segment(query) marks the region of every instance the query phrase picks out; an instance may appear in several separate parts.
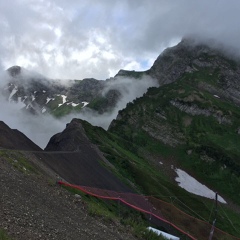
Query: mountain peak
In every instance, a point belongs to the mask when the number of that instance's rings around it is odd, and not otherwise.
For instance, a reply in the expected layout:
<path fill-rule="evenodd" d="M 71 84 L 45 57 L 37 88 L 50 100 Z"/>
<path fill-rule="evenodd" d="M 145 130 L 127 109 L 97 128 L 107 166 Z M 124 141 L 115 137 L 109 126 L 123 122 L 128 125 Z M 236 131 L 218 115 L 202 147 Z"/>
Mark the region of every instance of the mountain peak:
<path fill-rule="evenodd" d="M 21 74 L 22 68 L 20 66 L 14 65 L 16 66 L 13 66 L 7 69 L 7 73 L 8 72 L 10 76 L 15 77 Z"/>

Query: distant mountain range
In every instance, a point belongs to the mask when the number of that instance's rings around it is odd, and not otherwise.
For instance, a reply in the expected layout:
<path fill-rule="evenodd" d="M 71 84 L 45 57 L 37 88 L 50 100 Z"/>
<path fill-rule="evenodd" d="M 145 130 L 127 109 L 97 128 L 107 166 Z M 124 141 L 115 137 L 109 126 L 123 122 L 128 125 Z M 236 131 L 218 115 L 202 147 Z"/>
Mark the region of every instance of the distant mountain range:
<path fill-rule="evenodd" d="M 123 91 L 128 91 L 127 86 L 123 86 L 125 82 L 121 83 L 121 79 L 126 78 L 126 74 L 130 82 L 137 81 L 139 76 L 142 76 L 146 73 L 141 73 L 137 72 L 120 70 L 118 74 L 113 78 L 105 80 L 98 80 L 91 78 L 80 80 L 70 80 L 66 81 L 49 79 L 39 74 L 27 71 L 27 70 L 19 66 L 14 66 L 6 70 L 9 76 L 6 80 L 7 83 L 1 91 L 7 101 L 20 104 L 20 107 L 34 114 L 51 114 L 56 117 L 61 117 L 71 113 L 77 113 L 83 111 L 85 107 L 94 111 L 100 114 L 112 111 L 123 96 Z M 148 86 L 143 90 L 140 89 L 140 93 L 147 90 L 147 87 L 156 85 L 150 80 L 149 84 L 145 83 Z"/>

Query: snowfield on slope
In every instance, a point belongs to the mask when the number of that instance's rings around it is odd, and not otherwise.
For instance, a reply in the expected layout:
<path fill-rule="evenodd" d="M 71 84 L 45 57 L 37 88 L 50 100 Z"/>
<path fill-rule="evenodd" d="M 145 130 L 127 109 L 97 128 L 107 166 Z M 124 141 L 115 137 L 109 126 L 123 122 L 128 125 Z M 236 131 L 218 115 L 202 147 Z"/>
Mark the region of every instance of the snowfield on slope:
<path fill-rule="evenodd" d="M 216 193 L 211 190 L 207 187 L 199 182 L 184 171 L 180 169 L 175 169 L 175 172 L 179 175 L 175 179 L 179 186 L 183 188 L 187 191 L 196 195 L 212 199 L 215 199 Z M 222 197 L 218 195 L 218 201 L 225 204 L 227 203 Z"/>
<path fill-rule="evenodd" d="M 18 89 L 18 88 L 19 87 L 15 86 L 9 96 L 8 101 L 10 102 L 14 94 L 15 95 L 17 93 Z"/>

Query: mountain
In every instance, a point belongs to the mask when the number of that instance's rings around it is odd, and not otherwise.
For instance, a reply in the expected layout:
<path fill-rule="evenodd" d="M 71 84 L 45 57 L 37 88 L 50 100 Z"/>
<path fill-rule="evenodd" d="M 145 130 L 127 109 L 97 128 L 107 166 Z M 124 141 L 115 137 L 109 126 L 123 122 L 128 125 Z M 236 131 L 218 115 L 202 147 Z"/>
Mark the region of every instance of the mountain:
<path fill-rule="evenodd" d="M 104 157 L 102 153 L 95 144 L 91 142 L 84 129 L 83 124 L 87 124 L 83 120 L 77 119 L 73 119 L 66 127 L 64 131 L 53 136 L 46 147 L 44 153 L 37 153 L 38 157 L 41 158 L 44 163 L 52 169 L 60 176 L 69 182 L 77 185 L 95 187 L 122 192 L 133 192 L 132 187 L 126 185 L 130 185 L 130 181 L 119 179 L 114 173 L 114 166 Z"/>
<path fill-rule="evenodd" d="M 203 44 L 193 44 L 189 41 L 184 40 L 175 47 L 165 50 L 156 60 L 149 73 L 157 78 L 160 84 L 159 88 L 150 88 L 146 94 L 130 103 L 118 115 L 109 128 L 109 132 L 115 134 L 128 141 L 130 146 L 134 146 L 135 153 L 157 167 L 160 171 L 164 171 L 164 165 L 159 164 L 160 161 L 171 166 L 184 168 L 205 183 L 233 200 L 236 204 L 240 204 L 239 198 L 240 162 L 240 153 L 239 149 L 240 139 L 240 66 L 239 61 L 230 58 L 219 50 Z"/>
<path fill-rule="evenodd" d="M 182 41 L 178 45 L 163 52 L 155 62 L 149 73 L 158 79 L 160 87 L 156 88 L 151 88 L 141 97 L 128 104 L 126 108 L 120 111 L 116 119 L 111 123 L 108 132 L 117 136 L 127 141 L 126 148 L 137 156 L 147 161 L 154 170 L 168 179 L 178 179 L 178 169 L 182 169 L 202 183 L 220 194 L 235 211 L 239 213 L 240 179 L 240 153 L 239 149 L 240 141 L 240 65 L 239 60 L 230 57 L 217 48 L 213 48 L 203 44 L 193 44 L 188 41 Z M 155 184 L 155 188 L 146 187 L 145 191 L 151 190 L 147 194 L 164 191 Z M 176 197 L 190 207 L 194 202 L 187 202 L 186 198 Z M 145 177 L 146 182 L 152 178 Z M 199 214 L 203 216 L 200 210 Z"/>
<path fill-rule="evenodd" d="M 199 88 L 212 94 L 217 94 L 221 97 L 227 98 L 229 100 L 238 105 L 240 104 L 240 95 L 239 97 L 240 87 L 239 82 L 240 74 L 239 59 L 232 57 L 225 51 L 223 51 L 224 47 L 211 43 L 199 43 L 191 39 L 184 39 L 176 46 L 165 50 L 157 59 L 149 71 L 150 75 L 158 79 L 160 85 L 168 84 L 180 80 L 183 75 L 190 78 L 199 80 L 197 83 L 196 81 L 192 84 L 198 84 Z"/>
<path fill-rule="evenodd" d="M 7 83 L 1 91 L 6 100 L 13 103 L 21 103 L 22 108 L 34 114 L 50 114 L 56 117 L 61 117 L 71 113 L 75 113 L 84 112 L 85 109 L 92 110 L 100 114 L 113 111 L 117 104 L 123 96 L 120 88 L 125 88 L 124 83 L 121 83 L 122 76 L 121 71 L 113 78 L 108 79 L 104 81 L 91 78 L 87 78 L 82 80 L 57 80 L 49 79 L 37 73 L 31 72 L 19 66 L 14 66 L 6 70 L 9 76 L 5 81 Z M 137 79 L 130 76 L 127 77 L 130 79 Z"/>
<path fill-rule="evenodd" d="M 213 47 L 203 43 L 198 43 L 188 40 L 184 40 L 176 46 L 165 50 L 158 58 L 149 70 L 141 73 L 132 71 L 120 71 L 118 75 L 131 77 L 135 79 L 144 75 L 156 78 L 160 87 L 152 87 L 142 96 L 127 104 L 126 108 L 120 111 L 116 119 L 112 121 L 108 131 L 90 125 L 85 122 L 81 122 L 85 132 L 89 139 L 98 146 L 106 158 L 115 168 L 116 174 L 122 178 L 131 180 L 136 191 L 146 194 L 156 195 L 160 198 L 166 200 L 166 196 L 174 196 L 176 206 L 190 213 L 181 203 L 189 207 L 197 214 L 205 219 L 209 218 L 211 207 L 207 200 L 187 192 L 178 186 L 178 173 L 184 170 L 200 182 L 221 195 L 227 202 L 227 207 L 221 206 L 225 209 L 220 215 L 217 226 L 239 236 L 240 228 L 236 221 L 232 227 L 225 221 L 224 211 L 228 211 L 231 220 L 239 218 L 240 206 L 239 198 L 240 194 L 240 154 L 239 150 L 240 138 L 240 110 L 239 106 L 240 94 L 240 65 L 238 60 L 230 57 L 217 47 Z M 72 144 L 74 137 L 68 142 Z"/>
<path fill-rule="evenodd" d="M 6 96 L 10 101 L 19 100 L 17 93 L 23 84 L 24 94 L 33 106 L 38 92 L 43 96 L 43 105 L 39 101 L 33 109 L 41 113 L 43 107 L 50 113 L 56 116 L 62 116 L 71 112 L 75 105 L 79 103 L 77 111 L 84 111 L 88 108 L 103 113 L 111 111 L 130 86 L 123 80 L 128 78 L 137 90 L 142 79 L 147 82 L 154 78 L 158 84 L 146 84 L 150 88 L 133 101 L 130 100 L 126 107 L 118 112 L 116 119 L 112 121 L 107 131 L 100 127 L 93 126 L 88 122 L 78 119 L 73 119 L 64 130 L 51 138 L 45 150 L 34 154 L 49 169 L 71 183 L 113 190 L 125 191 L 154 196 L 161 200 L 169 203 L 169 218 L 180 224 L 182 229 L 194 235 L 196 239 L 206 239 L 208 236 L 197 219 L 212 223 L 214 217 L 212 213 L 214 202 L 215 192 L 219 193 L 219 205 L 216 227 L 235 236 L 240 236 L 239 216 L 240 212 L 240 150 L 240 64 L 238 59 L 233 58 L 216 45 L 205 43 L 200 43 L 191 39 L 184 39 L 176 46 L 165 50 L 156 60 L 149 70 L 142 72 L 120 70 L 115 77 L 104 82 L 93 79 L 77 80 L 71 82 L 68 86 L 64 86 L 58 82 L 51 91 L 43 87 L 38 90 L 28 88 L 31 84 L 25 86 L 25 78 L 20 77 L 22 68 L 14 67 L 10 72 L 10 80 Z M 194 217 L 197 221 L 185 221 L 172 210 L 176 207 Z M 215 239 L 237 239 L 216 229 Z M 51 82 L 48 78 L 40 82 L 47 88 Z M 36 84 L 40 79 L 38 75 L 37 80 L 29 79 Z M 204 185 L 204 190 L 199 190 L 200 183 Z M 88 105 L 80 103 L 87 101 Z M 51 97 L 55 100 L 48 101 Z"/>
<path fill-rule="evenodd" d="M 196 153 L 192 150 L 181 148 L 177 146 L 172 147 L 148 136 L 144 134 L 145 142 L 143 146 L 143 139 L 138 135 L 137 126 L 126 133 L 126 125 L 122 124 L 117 130 L 111 127 L 109 131 L 106 131 L 100 127 L 93 126 L 87 122 L 79 119 L 73 119 L 66 127 L 64 131 L 52 137 L 46 149 L 50 151 L 54 150 L 56 158 L 55 162 L 48 159 L 44 161 L 61 176 L 72 176 L 66 180 L 72 182 L 76 182 L 79 178 L 79 184 L 83 184 L 87 186 L 108 187 L 113 186 L 114 179 L 105 174 L 101 176 L 98 172 L 103 172 L 97 163 L 92 159 L 103 159 L 99 162 L 136 192 L 147 196 L 151 195 L 170 203 L 167 212 L 171 213 L 171 216 L 163 215 L 164 218 L 173 220 L 178 219 L 175 225 L 188 232 L 197 239 L 204 239 L 209 235 L 210 229 L 206 228 L 204 232 L 201 225 L 202 220 L 196 221 L 184 220 L 177 213 L 173 213 L 173 208 L 177 207 L 186 213 L 198 218 L 203 219 L 205 223 L 209 217 L 212 221 L 214 216 L 210 214 L 215 203 L 207 197 L 198 196 L 201 192 L 195 179 L 186 178 L 186 174 L 183 182 L 192 181 L 188 185 L 194 184 L 195 194 L 180 188 L 175 180 L 179 172 L 187 171 L 199 181 L 203 183 L 213 190 L 218 191 L 219 195 L 218 200 L 226 204 L 219 203 L 217 228 L 239 237 L 240 229 L 238 225 L 239 214 L 239 198 L 233 194 L 238 195 L 238 176 L 227 167 L 222 168 L 221 163 L 218 170 L 216 167 L 218 163 L 214 162 L 206 162 L 210 159 L 197 159 Z M 225 236 L 231 239 L 236 239 L 216 229 L 214 239 L 220 239 Z M 192 168 L 188 161 L 192 161 L 197 164 L 197 168 Z M 86 169 L 82 162 L 89 164 L 90 168 Z M 99 155 L 95 158 L 94 153 L 96 150 Z M 206 170 L 206 176 L 200 174 Z M 64 152 L 70 150 L 75 152 L 70 153 Z M 230 221 L 226 221 L 226 214 L 226 213 Z M 44 159 L 43 154 L 37 155 Z M 61 157 L 61 151 L 65 156 Z M 215 174 L 213 179 L 211 172 Z M 93 179 L 97 182 L 89 182 Z M 100 185 L 97 183 L 104 183 L 105 185 Z M 188 160 L 187 156 L 192 156 Z M 131 137 L 133 133 L 135 138 Z M 183 158 L 178 159 L 179 156 Z"/>

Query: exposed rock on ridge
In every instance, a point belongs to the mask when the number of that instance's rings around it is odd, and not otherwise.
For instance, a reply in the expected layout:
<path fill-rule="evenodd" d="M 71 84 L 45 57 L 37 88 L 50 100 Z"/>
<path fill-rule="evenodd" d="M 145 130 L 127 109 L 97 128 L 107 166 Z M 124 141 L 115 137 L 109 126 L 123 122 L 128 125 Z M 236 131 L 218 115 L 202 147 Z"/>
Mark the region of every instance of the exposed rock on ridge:
<path fill-rule="evenodd" d="M 66 129 L 61 133 L 59 133 L 53 136 L 50 140 L 48 144 L 45 149 L 47 151 L 79 151 L 83 149 L 87 146 L 91 145 L 91 143 L 87 137 L 85 133 L 84 129 L 81 123 L 81 120 L 77 119 L 73 119 L 68 125 L 67 123 Z"/>
<path fill-rule="evenodd" d="M 176 46 L 167 49 L 158 57 L 149 71 L 150 75 L 158 80 L 160 85 L 168 84 L 174 82 L 186 73 L 192 73 L 197 72 L 201 69 L 209 70 L 209 76 L 216 79 L 216 85 L 210 87 L 210 89 L 208 85 L 201 85 L 205 90 L 214 92 L 214 94 L 223 95 L 228 99 L 240 106 L 240 65 L 238 60 L 230 58 L 222 52 L 216 47 L 211 47 L 204 43 L 197 43 L 190 39 L 185 39 Z"/>

